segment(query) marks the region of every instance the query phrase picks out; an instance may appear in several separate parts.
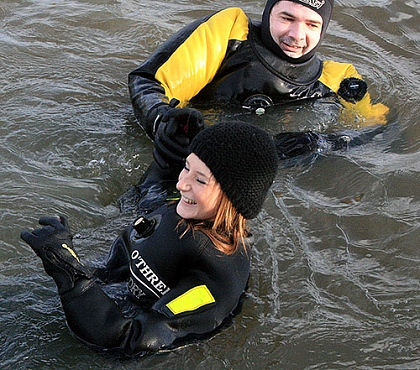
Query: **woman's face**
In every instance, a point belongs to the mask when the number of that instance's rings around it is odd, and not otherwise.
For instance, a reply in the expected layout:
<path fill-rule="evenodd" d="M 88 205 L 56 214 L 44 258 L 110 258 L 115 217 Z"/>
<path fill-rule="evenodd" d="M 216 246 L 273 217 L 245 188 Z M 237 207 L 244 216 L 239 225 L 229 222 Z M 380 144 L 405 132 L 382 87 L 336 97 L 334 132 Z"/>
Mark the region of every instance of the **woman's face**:
<path fill-rule="evenodd" d="M 219 206 L 222 192 L 220 185 L 215 179 L 210 170 L 202 160 L 192 152 L 187 158 L 184 168 L 180 173 L 176 187 L 180 192 L 181 198 L 177 206 L 177 212 L 183 219 L 210 220 L 214 219 L 217 210 Z"/>

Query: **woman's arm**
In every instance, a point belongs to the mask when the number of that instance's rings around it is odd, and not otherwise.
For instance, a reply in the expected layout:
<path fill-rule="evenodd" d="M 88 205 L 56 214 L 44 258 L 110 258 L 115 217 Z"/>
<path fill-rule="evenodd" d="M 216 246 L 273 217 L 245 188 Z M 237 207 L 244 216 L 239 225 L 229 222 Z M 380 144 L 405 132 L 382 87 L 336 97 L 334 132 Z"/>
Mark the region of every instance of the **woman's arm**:
<path fill-rule="evenodd" d="M 235 269 L 239 266 L 230 266 L 233 271 L 240 271 L 238 277 L 233 273 L 228 273 L 227 265 L 223 263 L 219 266 L 226 271 L 221 275 L 212 275 L 211 271 L 200 271 L 186 276 L 173 288 L 153 305 L 152 309 L 141 313 L 134 318 L 126 318 L 116 303 L 104 293 L 98 285 L 86 279 L 79 279 L 76 283 L 74 289 L 61 296 L 63 306 L 69 327 L 81 340 L 99 348 L 110 350 L 119 350 L 129 355 L 158 350 L 175 346 L 178 340 L 186 340 L 190 337 L 196 338 L 201 335 L 210 333 L 222 324 L 225 319 L 234 311 L 245 288 L 249 270 L 246 257 L 243 261 L 245 268 Z M 226 280 L 227 274 L 231 280 Z"/>
<path fill-rule="evenodd" d="M 143 313 L 134 318 L 126 318 L 116 303 L 104 293 L 97 283 L 91 284 L 86 280 L 81 279 L 77 283 L 75 289 L 60 297 L 69 327 L 78 338 L 90 345 L 107 350 L 119 350 L 129 355 L 158 350 L 164 348 L 170 347 L 176 340 L 193 334 L 198 335 L 209 332 L 218 326 L 221 322 L 215 313 L 217 310 L 215 305 L 206 310 L 177 317 L 170 318 L 154 310 Z"/>

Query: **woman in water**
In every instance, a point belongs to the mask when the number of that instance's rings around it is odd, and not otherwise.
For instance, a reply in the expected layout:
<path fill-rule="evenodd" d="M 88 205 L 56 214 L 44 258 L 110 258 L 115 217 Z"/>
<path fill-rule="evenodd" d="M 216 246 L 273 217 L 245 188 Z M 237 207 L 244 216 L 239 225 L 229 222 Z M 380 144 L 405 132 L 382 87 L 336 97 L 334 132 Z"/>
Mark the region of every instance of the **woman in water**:
<path fill-rule="evenodd" d="M 181 341 L 210 333 L 221 325 L 235 310 L 246 287 L 250 272 L 250 255 L 246 241 L 248 234 L 246 220 L 256 217 L 260 210 L 275 176 L 278 162 L 275 146 L 267 133 L 249 123 L 218 123 L 201 131 L 192 141 L 184 167 L 179 174 L 176 186 L 180 194 L 180 200 L 168 202 L 151 213 L 138 219 L 121 233 L 112 246 L 106 266 L 95 270 L 82 265 L 73 249 L 72 238 L 68 224 L 64 218 L 43 217 L 38 221 L 43 227 L 33 231 L 23 231 L 21 236 L 42 260 L 45 270 L 55 280 L 69 327 L 84 342 L 103 349 L 119 349 L 130 355 L 174 347 Z M 127 315 L 102 289 L 100 285 L 124 281 L 128 284 L 129 298 L 137 309 L 135 314 Z"/>

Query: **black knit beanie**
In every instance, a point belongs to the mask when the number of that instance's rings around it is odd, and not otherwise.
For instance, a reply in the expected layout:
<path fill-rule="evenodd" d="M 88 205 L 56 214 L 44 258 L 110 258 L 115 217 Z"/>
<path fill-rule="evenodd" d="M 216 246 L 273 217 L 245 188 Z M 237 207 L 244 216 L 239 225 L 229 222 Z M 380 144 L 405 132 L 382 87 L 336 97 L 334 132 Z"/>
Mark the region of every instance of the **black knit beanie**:
<path fill-rule="evenodd" d="M 249 219 L 256 217 L 261 209 L 268 191 L 274 180 L 278 164 L 278 159 L 274 143 L 268 134 L 261 129 L 248 123 L 236 122 L 227 122 L 213 125 L 200 132 L 193 140 L 190 147 L 190 152 L 194 153 L 205 163 L 221 186 L 223 191 L 236 209 L 244 218 Z"/>
<path fill-rule="evenodd" d="M 273 52 L 293 64 L 298 64 L 306 62 L 314 55 L 318 48 L 326 31 L 331 18 L 334 2 L 334 0 L 287 0 L 306 7 L 318 13 L 322 17 L 323 21 L 320 40 L 314 49 L 299 58 L 292 58 L 285 54 L 272 37 L 270 31 L 270 14 L 272 9 L 275 4 L 283 0 L 268 0 L 265 7 L 262 18 L 261 31 L 263 43 Z"/>

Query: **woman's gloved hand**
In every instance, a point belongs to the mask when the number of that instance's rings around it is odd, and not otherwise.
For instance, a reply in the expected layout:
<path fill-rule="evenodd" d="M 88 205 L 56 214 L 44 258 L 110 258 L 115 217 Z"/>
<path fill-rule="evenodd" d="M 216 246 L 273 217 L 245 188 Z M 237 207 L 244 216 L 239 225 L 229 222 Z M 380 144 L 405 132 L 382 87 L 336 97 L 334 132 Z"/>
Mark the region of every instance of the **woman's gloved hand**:
<path fill-rule="evenodd" d="M 72 236 L 66 219 L 62 215 L 60 218 L 52 217 L 40 217 L 39 224 L 44 226 L 31 232 L 27 230 L 22 231 L 21 237 L 35 252 L 41 259 L 43 263 L 45 271 L 53 278 L 57 285 L 59 294 L 63 294 L 73 289 L 77 277 L 91 278 L 92 276 L 88 268 L 82 265 L 73 249 Z"/>
<path fill-rule="evenodd" d="M 205 128 L 204 120 L 201 112 L 192 108 L 170 108 L 163 116 L 155 135 L 155 145 L 153 154 L 156 162 L 161 168 L 178 167 L 182 167 L 188 154 L 188 147 L 191 141 L 199 132 Z"/>

